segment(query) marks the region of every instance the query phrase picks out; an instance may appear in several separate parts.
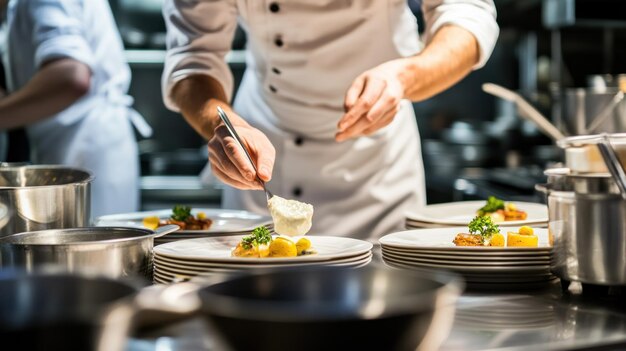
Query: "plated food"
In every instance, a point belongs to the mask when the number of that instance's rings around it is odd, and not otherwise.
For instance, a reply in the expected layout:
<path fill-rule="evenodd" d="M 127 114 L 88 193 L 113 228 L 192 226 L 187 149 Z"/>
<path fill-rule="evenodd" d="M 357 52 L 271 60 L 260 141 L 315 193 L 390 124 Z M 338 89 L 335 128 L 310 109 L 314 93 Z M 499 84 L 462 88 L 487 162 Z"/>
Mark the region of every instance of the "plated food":
<path fill-rule="evenodd" d="M 173 207 L 171 217 L 164 219 L 162 219 L 157 216 L 148 216 L 143 219 L 143 224 L 146 228 L 153 229 L 166 225 L 173 224 L 178 225 L 181 230 L 208 230 L 211 226 L 213 222 L 211 219 L 207 218 L 205 212 L 198 212 L 195 216 L 191 213 L 192 208 L 188 206 L 177 205 Z"/>
<path fill-rule="evenodd" d="M 468 224 L 469 233 L 458 233 L 452 242 L 457 246 L 481 246 L 502 247 L 506 246 L 511 247 L 538 247 L 538 238 L 534 233 L 533 227 L 523 226 L 516 231 L 508 231 L 506 241 L 498 226 L 494 222 L 490 216 L 477 216 Z"/>
<path fill-rule="evenodd" d="M 477 216 L 488 216 L 492 218 L 494 222 L 517 221 L 526 220 L 527 216 L 528 216 L 526 212 L 518 209 L 516 205 L 512 203 L 505 203 L 504 201 L 493 196 L 490 196 L 487 200 L 486 204 L 477 211 Z"/>
<path fill-rule="evenodd" d="M 311 246 L 311 241 L 307 238 L 302 237 L 296 241 L 292 238 L 288 236 L 272 236 L 271 232 L 264 227 L 256 227 L 250 235 L 244 236 L 232 251 L 232 257 L 264 258 L 293 257 L 316 254 L 316 251 Z"/>

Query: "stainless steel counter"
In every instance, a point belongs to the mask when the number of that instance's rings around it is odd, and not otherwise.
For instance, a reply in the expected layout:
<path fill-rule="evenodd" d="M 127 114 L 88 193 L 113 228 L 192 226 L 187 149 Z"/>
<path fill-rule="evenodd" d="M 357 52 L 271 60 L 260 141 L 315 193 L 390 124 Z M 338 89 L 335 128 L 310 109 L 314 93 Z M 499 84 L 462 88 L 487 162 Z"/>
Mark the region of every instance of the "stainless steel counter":
<path fill-rule="evenodd" d="M 557 280 L 541 290 L 513 291 L 495 293 L 487 292 L 467 291 L 458 301 L 455 321 L 450 334 L 441 350 L 446 351 L 502 350 L 626 350 L 626 300 L 623 294 L 590 296 L 582 293 L 580 287 L 573 284 L 568 292 L 563 293 L 560 284 Z M 138 336 L 129 341 L 128 351 L 223 350 L 200 317 L 196 319 Z"/>

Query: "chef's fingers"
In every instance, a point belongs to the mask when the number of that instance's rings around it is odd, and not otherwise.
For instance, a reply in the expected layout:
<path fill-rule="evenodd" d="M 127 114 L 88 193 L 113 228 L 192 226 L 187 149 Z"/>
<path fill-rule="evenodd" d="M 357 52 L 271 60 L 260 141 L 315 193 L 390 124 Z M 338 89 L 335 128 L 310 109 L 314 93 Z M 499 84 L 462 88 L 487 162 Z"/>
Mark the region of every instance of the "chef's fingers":
<path fill-rule="evenodd" d="M 366 136 L 370 135 L 383 128 L 390 124 L 394 119 L 398 110 L 396 106 L 388 111 L 372 125 L 363 131 L 362 130 L 361 134 Z"/>
<path fill-rule="evenodd" d="M 271 180 L 275 159 L 275 149 L 269 140 L 264 140 L 254 145 L 252 152 L 252 156 L 255 160 L 258 171 L 258 175 L 264 182 L 268 182 Z"/>
<path fill-rule="evenodd" d="M 253 183 L 245 183 L 231 177 L 227 174 L 222 171 L 219 167 L 214 167 L 216 168 L 212 168 L 212 171 L 218 179 L 227 184 L 236 188 L 243 190 L 260 190 L 263 188 L 259 184 Z"/>
<path fill-rule="evenodd" d="M 348 90 L 345 97 L 344 102 L 344 107 L 345 111 L 350 110 L 361 94 L 363 90 L 365 83 L 365 75 L 360 75 L 362 76 L 357 77 Z"/>
<path fill-rule="evenodd" d="M 397 106 L 391 106 L 383 115 L 378 117 L 374 122 L 370 122 L 364 118 L 342 133 L 338 133 L 336 137 L 337 141 L 343 141 L 355 137 L 366 135 L 370 135 L 382 128 L 386 126 L 392 122 L 397 112 Z"/>
<path fill-rule="evenodd" d="M 374 105 L 367 113 L 365 117 L 361 117 L 357 122 L 336 134 L 336 140 L 340 142 L 347 139 L 361 135 L 364 135 L 363 132 L 371 127 L 379 124 L 379 120 L 383 118 L 384 116 L 397 107 L 396 99 L 388 94 L 383 94 Z"/>
<path fill-rule="evenodd" d="M 249 181 L 253 181 L 256 177 L 255 171 L 247 157 L 242 149 L 233 137 L 231 137 L 225 125 L 220 125 L 215 130 L 215 135 L 221 144 L 226 156 L 236 167 L 243 178 Z"/>
<path fill-rule="evenodd" d="M 340 121 L 338 126 L 341 133 L 359 120 L 361 118 L 365 117 L 366 113 L 370 110 L 385 91 L 386 83 L 385 81 L 379 78 L 373 78 L 369 77 L 366 81 L 363 91 L 354 105 L 345 114 Z"/>
<path fill-rule="evenodd" d="M 215 148 L 209 148 L 209 159 L 211 162 L 211 164 L 214 168 L 218 169 L 229 178 L 241 183 L 252 183 L 244 178 L 238 169 L 226 155 L 225 151 L 220 147 Z"/>

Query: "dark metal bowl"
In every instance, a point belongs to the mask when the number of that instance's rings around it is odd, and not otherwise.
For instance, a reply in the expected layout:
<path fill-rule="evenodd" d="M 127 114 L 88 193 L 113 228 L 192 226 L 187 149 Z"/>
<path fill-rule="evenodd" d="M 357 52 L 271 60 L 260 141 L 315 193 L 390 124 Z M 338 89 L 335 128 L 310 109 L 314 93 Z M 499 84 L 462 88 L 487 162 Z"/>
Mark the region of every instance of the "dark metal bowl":
<path fill-rule="evenodd" d="M 369 266 L 359 269 L 320 268 L 280 270 L 230 278 L 202 289 L 199 294 L 203 302 L 203 313 L 234 350 L 320 350 L 337 349 L 415 350 L 418 345 L 423 349 L 436 348 L 448 332 L 453 318 L 454 304 L 461 291 L 461 284 L 457 276 L 435 272 L 413 272 L 396 270 L 375 266 Z"/>

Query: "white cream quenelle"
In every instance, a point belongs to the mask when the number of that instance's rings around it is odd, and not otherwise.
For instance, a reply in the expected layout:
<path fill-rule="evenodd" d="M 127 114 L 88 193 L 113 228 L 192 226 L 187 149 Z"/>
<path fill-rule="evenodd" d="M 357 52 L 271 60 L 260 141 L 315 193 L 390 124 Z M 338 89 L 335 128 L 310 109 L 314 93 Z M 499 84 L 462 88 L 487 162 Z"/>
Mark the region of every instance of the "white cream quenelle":
<path fill-rule="evenodd" d="M 274 195 L 268 202 L 268 207 L 274 222 L 274 231 L 278 234 L 288 236 L 298 236 L 305 235 L 310 229 L 312 225 L 313 207 L 312 205 L 294 200 L 290 200 Z"/>

